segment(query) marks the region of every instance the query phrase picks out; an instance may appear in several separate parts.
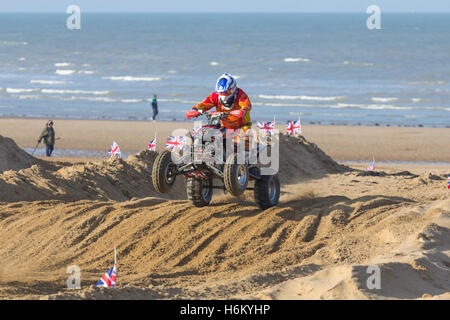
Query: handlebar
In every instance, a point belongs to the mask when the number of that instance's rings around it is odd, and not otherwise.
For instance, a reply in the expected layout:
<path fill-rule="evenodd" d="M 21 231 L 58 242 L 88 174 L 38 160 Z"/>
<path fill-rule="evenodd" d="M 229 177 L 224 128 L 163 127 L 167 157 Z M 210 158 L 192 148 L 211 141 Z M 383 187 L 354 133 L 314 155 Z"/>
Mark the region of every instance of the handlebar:
<path fill-rule="evenodd" d="M 224 119 L 226 117 L 230 115 L 232 115 L 239 118 L 244 116 L 245 111 L 243 110 L 234 110 L 230 112 L 221 112 L 215 111 L 205 112 L 205 113 L 195 110 L 189 110 L 191 111 L 186 111 L 186 117 L 189 119 L 195 118 L 201 115 L 205 115 L 208 119 L 210 119 L 215 115 L 219 115 L 220 119 Z"/>

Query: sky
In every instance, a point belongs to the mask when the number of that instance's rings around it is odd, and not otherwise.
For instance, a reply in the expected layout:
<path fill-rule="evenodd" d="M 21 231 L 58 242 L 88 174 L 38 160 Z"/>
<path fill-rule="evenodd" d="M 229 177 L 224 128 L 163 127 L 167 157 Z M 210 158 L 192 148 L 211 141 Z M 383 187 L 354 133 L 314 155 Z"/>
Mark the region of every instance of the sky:
<path fill-rule="evenodd" d="M 65 12 L 68 5 L 78 5 L 83 12 L 364 12 L 369 5 L 378 5 L 383 12 L 450 12 L 450 0 L 223 0 L 219 1 L 203 0 L 113 0 L 0 0 L 0 12 Z"/>

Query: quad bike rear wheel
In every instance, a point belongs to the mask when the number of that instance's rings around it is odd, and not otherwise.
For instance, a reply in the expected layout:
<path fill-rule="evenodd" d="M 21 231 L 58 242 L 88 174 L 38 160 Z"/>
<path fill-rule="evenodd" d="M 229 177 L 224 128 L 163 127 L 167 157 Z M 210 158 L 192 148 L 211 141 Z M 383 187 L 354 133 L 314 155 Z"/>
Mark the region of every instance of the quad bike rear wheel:
<path fill-rule="evenodd" d="M 278 174 L 274 174 L 276 175 L 261 176 L 261 179 L 255 181 L 254 196 L 255 201 L 262 210 L 264 210 L 277 205 L 279 200 L 280 194 L 280 184 Z"/>
<path fill-rule="evenodd" d="M 211 176 L 207 179 L 197 179 L 193 177 L 189 177 L 186 181 L 186 186 L 187 194 L 188 198 L 194 206 L 199 207 L 203 207 L 209 205 L 213 195 L 213 180 Z"/>
<path fill-rule="evenodd" d="M 238 196 L 244 193 L 247 187 L 249 179 L 249 171 L 247 163 L 241 164 L 238 163 L 238 153 L 234 153 L 228 157 L 224 166 L 224 173 L 223 171 L 224 179 L 225 190 L 234 196 Z"/>
<path fill-rule="evenodd" d="M 171 156 L 171 152 L 166 150 L 158 155 L 155 160 L 153 165 L 152 172 L 152 180 L 154 188 L 157 192 L 162 193 L 168 193 L 171 189 L 175 181 L 176 177 L 176 165 L 172 161 Z"/>

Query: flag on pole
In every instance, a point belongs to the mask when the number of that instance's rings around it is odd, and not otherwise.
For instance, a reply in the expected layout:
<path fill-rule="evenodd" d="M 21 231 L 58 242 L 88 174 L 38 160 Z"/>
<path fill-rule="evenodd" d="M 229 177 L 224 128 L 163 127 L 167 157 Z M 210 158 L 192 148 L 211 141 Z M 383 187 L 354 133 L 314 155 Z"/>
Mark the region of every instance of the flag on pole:
<path fill-rule="evenodd" d="M 110 151 L 108 152 L 110 155 L 110 157 L 118 156 L 119 158 L 121 157 L 121 153 L 120 149 L 118 145 L 114 140 L 113 143 L 110 148 Z"/>
<path fill-rule="evenodd" d="M 267 134 L 273 134 L 273 131 L 275 126 L 275 122 L 274 121 L 272 122 L 259 122 L 257 123 L 257 127 L 262 131 L 263 131 Z"/>
<path fill-rule="evenodd" d="M 368 171 L 374 171 L 374 168 L 375 160 L 373 157 L 373 161 L 372 164 L 368 167 L 365 169 Z"/>
<path fill-rule="evenodd" d="M 97 283 L 96 286 L 111 287 L 115 287 L 117 286 L 116 282 L 117 280 L 116 275 L 117 277 L 116 258 L 116 248 L 114 248 L 114 266 L 105 273 L 100 279 Z"/>
<path fill-rule="evenodd" d="M 166 144 L 166 148 L 169 150 L 177 149 L 182 148 L 186 141 L 185 137 L 181 136 L 169 136 L 167 139 Z"/>
<path fill-rule="evenodd" d="M 148 150 L 151 151 L 156 151 L 156 138 L 152 140 L 151 140 L 148 145 Z"/>
<path fill-rule="evenodd" d="M 200 125 L 199 127 L 194 127 L 192 130 L 191 135 L 193 136 L 201 129 Z"/>
<path fill-rule="evenodd" d="M 450 174 L 448 177 L 448 189 L 450 189 Z"/>
<path fill-rule="evenodd" d="M 301 134 L 301 126 L 300 119 L 297 121 L 288 121 L 287 123 L 286 130 L 289 135 L 294 135 Z"/>

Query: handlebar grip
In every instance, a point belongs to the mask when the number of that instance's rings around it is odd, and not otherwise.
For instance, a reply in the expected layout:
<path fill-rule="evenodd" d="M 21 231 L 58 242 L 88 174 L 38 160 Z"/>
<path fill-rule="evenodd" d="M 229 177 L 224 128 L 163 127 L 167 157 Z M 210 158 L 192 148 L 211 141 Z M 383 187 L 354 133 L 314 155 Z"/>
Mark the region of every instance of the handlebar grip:
<path fill-rule="evenodd" d="M 192 111 L 186 111 L 186 117 L 189 119 L 197 117 L 201 114 L 200 112 L 195 110 L 190 110 Z"/>

